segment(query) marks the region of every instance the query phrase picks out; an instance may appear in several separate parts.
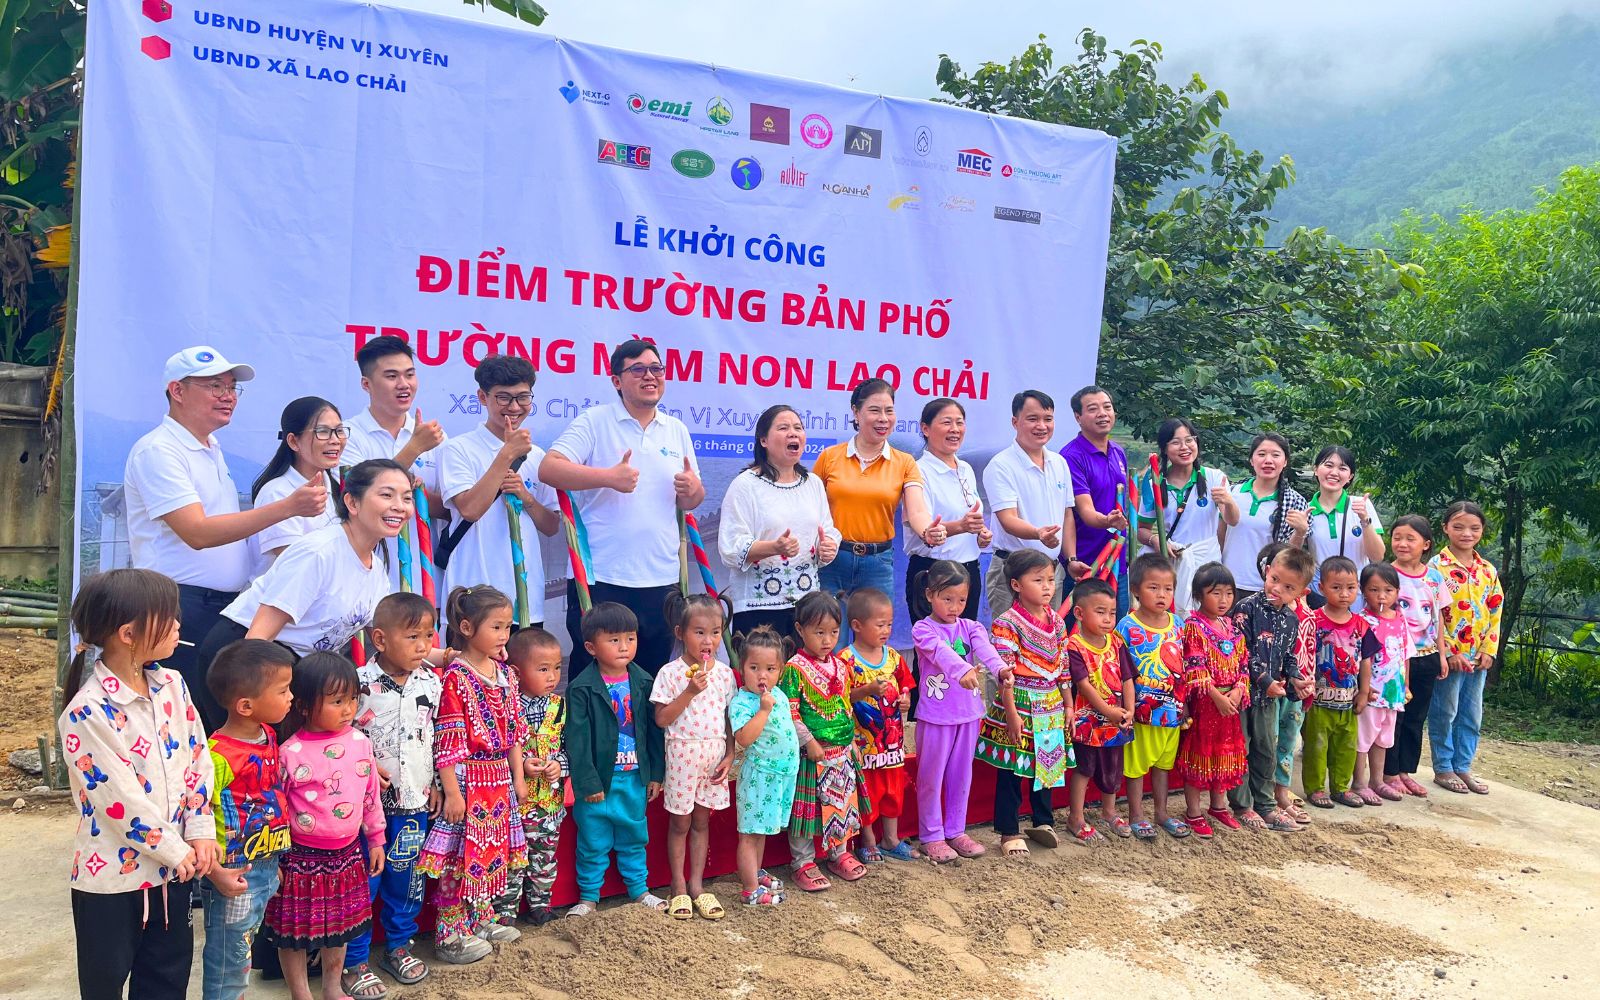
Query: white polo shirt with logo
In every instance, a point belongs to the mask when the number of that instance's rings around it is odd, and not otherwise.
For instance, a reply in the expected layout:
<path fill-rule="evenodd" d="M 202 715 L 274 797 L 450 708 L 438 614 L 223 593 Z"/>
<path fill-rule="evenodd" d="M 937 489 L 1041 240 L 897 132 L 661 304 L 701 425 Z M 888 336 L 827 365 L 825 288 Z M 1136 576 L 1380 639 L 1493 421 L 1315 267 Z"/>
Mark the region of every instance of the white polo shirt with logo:
<path fill-rule="evenodd" d="M 221 448 L 213 435 L 203 443 L 169 415 L 159 425 L 137 441 L 128 455 L 124 476 L 124 495 L 132 562 L 135 567 L 159 571 L 181 584 L 228 592 L 242 591 L 250 581 L 251 559 L 249 543 L 245 539 L 201 550 L 193 549 L 160 518 L 198 502 L 206 517 L 239 512 L 238 493 Z"/>
<path fill-rule="evenodd" d="M 1066 461 L 1060 454 L 1048 448 L 1043 451 L 1044 466 L 1039 468 L 1017 442 L 993 457 L 984 470 L 983 481 L 990 509 L 995 512 L 1014 509 L 1022 520 L 1036 527 L 1061 524 L 1071 499 L 1071 477 Z M 1006 532 L 997 516 L 992 519 L 993 550 L 1009 552 L 1024 548 L 1034 549 L 1054 558 L 1060 555 L 1060 546 L 1050 547 L 1036 539 L 1020 539 Z"/>
<path fill-rule="evenodd" d="M 510 512 L 502 497 L 496 497 L 477 521 L 470 526 L 451 557 L 442 596 L 459 586 L 490 585 L 515 600 L 516 576 L 510 540 Z M 482 424 L 470 432 L 457 437 L 439 449 L 443 489 L 448 507 L 456 518 L 462 517 L 454 500 L 476 486 L 491 466 L 505 443 Z M 519 520 L 531 622 L 544 623 L 545 582 L 540 533 L 526 505 Z M 551 511 L 558 507 L 555 491 L 537 478 L 537 470 L 545 453 L 535 444 L 518 472 L 535 501 Z"/>
<path fill-rule="evenodd" d="M 353 466 L 363 461 L 375 459 L 393 459 L 409 442 L 415 430 L 416 418 L 414 413 L 408 414 L 404 425 L 397 436 L 391 434 L 377 423 L 369 408 L 365 408 L 346 422 L 349 433 L 341 466 Z M 412 464 L 409 471 L 421 480 L 426 490 L 442 495 L 439 466 L 439 456 L 443 446 L 420 455 Z M 413 552 L 417 554 L 413 564 L 409 590 L 415 593 L 422 593 L 420 553 L 413 538 Z M 392 591 L 401 591 L 399 558 L 392 558 L 389 573 Z M 398 539 L 388 543 L 391 557 L 398 554 Z M 446 593 L 442 588 L 436 587 L 439 598 L 443 599 Z M 436 522 L 442 511 L 430 511 Z M 437 549 L 438 533 L 435 528 L 434 542 Z"/>
<path fill-rule="evenodd" d="M 679 544 L 674 477 L 682 472 L 685 457 L 698 476 L 698 463 L 689 431 L 682 421 L 659 410 L 648 426 L 641 426 L 619 401 L 585 410 L 558 438 L 550 448 L 573 461 L 596 469 L 614 466 L 625 452 L 632 450 L 631 465 L 640 472 L 637 486 L 631 494 L 602 488 L 576 493 L 573 499 L 587 530 L 595 580 L 617 586 L 640 588 L 675 584 L 679 577 Z"/>

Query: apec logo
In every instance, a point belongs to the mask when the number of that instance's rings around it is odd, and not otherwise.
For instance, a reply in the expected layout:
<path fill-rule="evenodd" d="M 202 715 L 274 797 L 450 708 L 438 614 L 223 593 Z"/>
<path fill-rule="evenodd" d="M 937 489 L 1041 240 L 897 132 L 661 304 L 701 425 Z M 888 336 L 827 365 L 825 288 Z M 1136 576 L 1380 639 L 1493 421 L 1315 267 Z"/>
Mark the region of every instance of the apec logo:
<path fill-rule="evenodd" d="M 627 101 L 628 109 L 636 114 L 648 113 L 652 117 L 682 122 L 688 122 L 693 102 L 664 101 L 657 99 L 647 99 L 637 93 L 631 93 Z"/>
<path fill-rule="evenodd" d="M 601 139 L 598 143 L 598 162 L 641 170 L 649 170 L 651 163 L 651 147 L 646 145 L 636 145 Z"/>
<path fill-rule="evenodd" d="M 763 178 L 763 171 L 758 161 L 750 157 L 740 157 L 733 164 L 730 170 L 730 177 L 736 187 L 745 191 L 753 190 L 760 185 Z"/>
<path fill-rule="evenodd" d="M 611 100 L 610 93 L 580 88 L 572 80 L 568 80 L 565 85 L 558 88 L 559 94 L 570 104 L 576 103 L 580 98 L 586 103 L 595 104 L 601 106 L 608 106 Z"/>
<path fill-rule="evenodd" d="M 863 156 L 873 158 L 881 158 L 882 150 L 882 130 L 868 128 L 856 125 L 846 125 L 844 152 L 848 155 Z"/>
<path fill-rule="evenodd" d="M 992 176 L 993 157 L 983 150 L 974 148 L 957 151 L 957 172 L 986 177 Z"/>

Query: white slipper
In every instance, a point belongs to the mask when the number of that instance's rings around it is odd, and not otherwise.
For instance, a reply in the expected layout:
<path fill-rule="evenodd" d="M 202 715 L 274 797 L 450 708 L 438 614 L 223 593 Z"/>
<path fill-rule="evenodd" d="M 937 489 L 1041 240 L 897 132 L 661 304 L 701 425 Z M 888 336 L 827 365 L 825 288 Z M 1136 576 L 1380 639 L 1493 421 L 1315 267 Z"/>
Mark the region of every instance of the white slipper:
<path fill-rule="evenodd" d="M 566 917 L 582 917 L 590 915 L 596 912 L 597 904 L 587 901 L 582 901 L 570 907 L 566 913 Z"/>
<path fill-rule="evenodd" d="M 649 909 L 659 911 L 665 911 L 668 906 L 668 902 L 648 891 L 634 898 L 633 902 L 637 903 L 644 906 Z"/>

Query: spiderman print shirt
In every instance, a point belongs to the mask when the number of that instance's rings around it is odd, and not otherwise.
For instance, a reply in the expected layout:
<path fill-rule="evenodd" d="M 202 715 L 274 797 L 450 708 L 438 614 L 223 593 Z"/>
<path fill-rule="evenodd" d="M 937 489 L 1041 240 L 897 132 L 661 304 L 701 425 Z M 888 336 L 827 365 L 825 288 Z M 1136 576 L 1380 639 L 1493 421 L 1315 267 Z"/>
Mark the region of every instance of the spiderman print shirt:
<path fill-rule="evenodd" d="M 1368 623 L 1360 615 L 1353 615 L 1345 622 L 1335 622 L 1321 609 L 1316 609 L 1312 618 L 1316 634 L 1315 685 L 1314 704 L 1319 707 L 1341 711 L 1353 711 L 1359 680 L 1360 661 L 1374 657 L 1382 648 Z"/>

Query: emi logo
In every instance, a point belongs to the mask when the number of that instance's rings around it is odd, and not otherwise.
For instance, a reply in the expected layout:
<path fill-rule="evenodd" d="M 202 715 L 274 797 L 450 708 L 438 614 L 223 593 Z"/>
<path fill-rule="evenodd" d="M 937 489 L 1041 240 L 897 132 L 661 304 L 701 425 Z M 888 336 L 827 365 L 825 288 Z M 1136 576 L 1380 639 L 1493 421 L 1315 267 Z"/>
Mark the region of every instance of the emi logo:
<path fill-rule="evenodd" d="M 844 150 L 845 154 L 875 158 L 881 158 L 882 130 L 853 125 L 847 125 L 845 133 L 845 143 Z"/>

